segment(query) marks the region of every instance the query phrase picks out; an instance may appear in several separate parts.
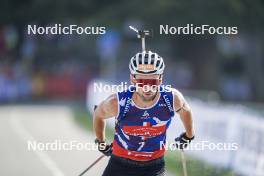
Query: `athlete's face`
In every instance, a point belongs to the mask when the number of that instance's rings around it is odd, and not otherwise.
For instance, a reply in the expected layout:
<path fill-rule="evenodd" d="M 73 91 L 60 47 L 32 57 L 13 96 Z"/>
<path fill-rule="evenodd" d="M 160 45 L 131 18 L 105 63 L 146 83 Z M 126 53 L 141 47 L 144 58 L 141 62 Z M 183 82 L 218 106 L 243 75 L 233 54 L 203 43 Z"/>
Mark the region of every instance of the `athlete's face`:
<path fill-rule="evenodd" d="M 144 101 L 152 101 L 155 97 L 157 94 L 159 87 L 159 86 L 162 82 L 162 75 L 157 75 L 159 74 L 150 75 L 139 74 L 135 75 L 130 75 L 131 83 L 135 85 L 137 88 L 137 93 L 141 98 Z"/>

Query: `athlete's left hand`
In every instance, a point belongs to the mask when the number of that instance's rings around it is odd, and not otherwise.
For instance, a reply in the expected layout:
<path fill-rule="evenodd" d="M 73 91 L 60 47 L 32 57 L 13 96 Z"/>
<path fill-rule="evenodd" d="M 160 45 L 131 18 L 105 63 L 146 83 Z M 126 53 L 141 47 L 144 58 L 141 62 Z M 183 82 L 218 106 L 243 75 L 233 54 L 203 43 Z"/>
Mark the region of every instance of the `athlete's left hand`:
<path fill-rule="evenodd" d="M 180 137 L 175 138 L 175 142 L 177 142 L 175 144 L 177 148 L 182 149 L 186 148 L 190 142 L 194 139 L 194 136 L 190 138 L 188 137 L 187 136 L 185 132 L 183 133 L 179 136 Z"/>

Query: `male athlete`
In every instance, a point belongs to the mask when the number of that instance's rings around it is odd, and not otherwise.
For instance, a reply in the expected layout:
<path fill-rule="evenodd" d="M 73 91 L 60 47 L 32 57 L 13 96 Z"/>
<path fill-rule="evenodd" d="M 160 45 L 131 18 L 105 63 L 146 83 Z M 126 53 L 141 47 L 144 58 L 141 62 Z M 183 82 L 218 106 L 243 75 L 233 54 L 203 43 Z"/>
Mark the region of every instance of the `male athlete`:
<path fill-rule="evenodd" d="M 130 79 L 133 87 L 127 90 L 113 94 L 101 103 L 94 111 L 94 128 L 96 135 L 96 141 L 99 145 L 99 150 L 107 156 L 111 156 L 108 164 L 102 176 L 161 176 L 165 175 L 165 167 L 164 158 L 166 138 L 166 132 L 175 113 L 179 114 L 185 129 L 185 132 L 175 139 L 180 149 L 183 148 L 194 139 L 194 133 L 191 109 L 181 93 L 178 90 L 162 86 L 163 73 L 165 66 L 162 58 L 157 54 L 150 51 L 144 51 L 132 57 L 129 65 L 130 71 Z M 106 119 L 114 116 L 116 121 L 115 128 L 114 142 L 110 145 L 106 143 L 105 133 Z"/>

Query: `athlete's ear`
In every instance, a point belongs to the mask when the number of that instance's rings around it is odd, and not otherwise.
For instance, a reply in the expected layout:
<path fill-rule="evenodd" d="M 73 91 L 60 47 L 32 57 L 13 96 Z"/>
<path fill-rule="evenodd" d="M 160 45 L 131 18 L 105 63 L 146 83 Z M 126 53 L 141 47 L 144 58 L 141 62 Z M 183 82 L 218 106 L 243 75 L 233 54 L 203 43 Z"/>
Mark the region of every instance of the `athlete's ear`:
<path fill-rule="evenodd" d="M 135 75 L 130 74 L 130 81 L 132 85 L 136 85 L 136 82 Z"/>

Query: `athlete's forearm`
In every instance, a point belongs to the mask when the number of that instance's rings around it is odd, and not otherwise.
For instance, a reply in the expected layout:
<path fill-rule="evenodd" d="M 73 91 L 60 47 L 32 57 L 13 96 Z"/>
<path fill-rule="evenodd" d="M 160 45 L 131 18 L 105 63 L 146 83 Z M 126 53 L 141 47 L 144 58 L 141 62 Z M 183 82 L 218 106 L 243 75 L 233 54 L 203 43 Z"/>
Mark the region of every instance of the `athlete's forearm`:
<path fill-rule="evenodd" d="M 192 112 L 189 110 L 182 110 L 181 114 L 180 112 L 180 117 L 183 123 L 184 127 L 185 128 L 187 137 L 191 138 L 192 137 L 194 136 L 194 129 L 193 125 Z"/>
<path fill-rule="evenodd" d="M 103 119 L 99 117 L 94 116 L 93 127 L 95 132 L 96 138 L 100 141 L 105 141 L 105 130 L 106 124 L 105 119 Z"/>
<path fill-rule="evenodd" d="M 96 137 L 99 141 L 105 141 L 105 135 L 106 119 L 109 118 L 116 116 L 118 109 L 118 103 L 116 94 L 112 94 L 105 100 L 100 104 L 98 106 L 95 110 L 94 112 L 93 119 L 94 119 L 93 124 Z"/>

